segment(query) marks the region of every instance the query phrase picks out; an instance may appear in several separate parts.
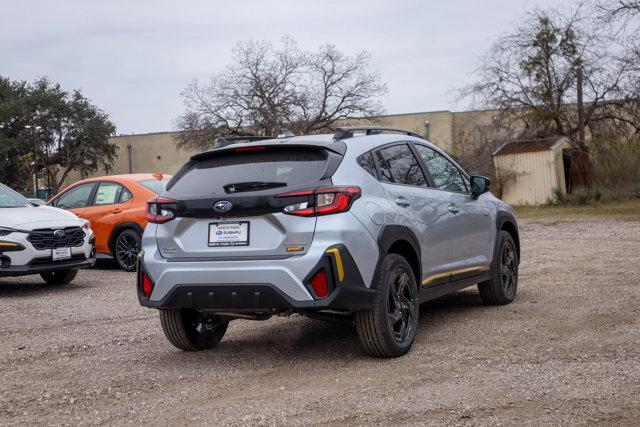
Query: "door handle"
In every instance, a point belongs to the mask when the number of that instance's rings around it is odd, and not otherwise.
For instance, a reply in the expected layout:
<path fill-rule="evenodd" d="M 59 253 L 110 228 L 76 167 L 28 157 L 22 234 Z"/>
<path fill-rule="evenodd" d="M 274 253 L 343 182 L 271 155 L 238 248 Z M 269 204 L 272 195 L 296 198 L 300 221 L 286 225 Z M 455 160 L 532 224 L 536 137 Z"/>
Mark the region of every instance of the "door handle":
<path fill-rule="evenodd" d="M 121 213 L 123 211 L 119 209 L 115 209 L 111 211 L 113 214 Z"/>
<path fill-rule="evenodd" d="M 448 207 L 449 212 L 453 214 L 455 214 L 459 213 L 459 209 L 458 209 L 457 205 L 456 205 L 452 203 Z"/>
<path fill-rule="evenodd" d="M 412 204 L 411 203 L 407 198 L 403 196 L 399 196 L 399 197 L 395 199 L 395 203 L 400 206 L 404 207 L 408 207 Z"/>

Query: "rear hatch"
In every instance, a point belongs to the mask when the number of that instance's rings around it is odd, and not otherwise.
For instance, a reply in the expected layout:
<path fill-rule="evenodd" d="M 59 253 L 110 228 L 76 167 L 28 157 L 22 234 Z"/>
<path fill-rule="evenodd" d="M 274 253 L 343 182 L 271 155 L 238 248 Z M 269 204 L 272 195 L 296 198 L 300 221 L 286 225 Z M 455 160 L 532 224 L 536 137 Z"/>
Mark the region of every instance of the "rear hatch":
<path fill-rule="evenodd" d="M 168 200 L 174 218 L 157 226 L 156 236 L 159 249 L 163 257 L 178 261 L 198 259 L 221 260 L 274 259 L 303 254 L 307 251 L 312 242 L 317 217 L 306 217 L 284 214 L 283 209 L 289 204 L 307 200 L 309 196 L 293 197 L 277 197 L 285 193 L 331 185 L 330 177 L 340 163 L 342 156 L 321 146 L 263 145 L 247 145 L 227 148 L 196 156 L 179 171 L 169 184 L 162 198 Z"/>

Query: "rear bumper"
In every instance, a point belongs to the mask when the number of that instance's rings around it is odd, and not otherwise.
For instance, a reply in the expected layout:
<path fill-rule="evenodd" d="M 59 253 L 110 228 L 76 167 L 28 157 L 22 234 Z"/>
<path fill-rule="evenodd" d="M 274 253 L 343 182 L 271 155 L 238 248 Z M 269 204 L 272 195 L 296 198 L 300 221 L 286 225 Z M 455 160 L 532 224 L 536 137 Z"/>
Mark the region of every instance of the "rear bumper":
<path fill-rule="evenodd" d="M 0 277 L 12 277 L 36 274 L 53 271 L 68 270 L 92 267 L 95 264 L 96 258 L 86 258 L 82 257 L 82 259 L 74 259 L 67 261 L 63 261 L 31 264 L 27 265 L 14 265 L 4 268 L 0 268 Z"/>
<path fill-rule="evenodd" d="M 357 310 L 373 308 L 375 290 L 366 287 L 354 260 L 345 245 L 334 245 L 323 252 L 319 260 L 302 281 L 302 287 L 297 289 L 309 297 L 302 299 L 296 299 L 282 290 L 282 284 L 271 282 L 265 279 L 283 277 L 276 274 L 254 274 L 252 278 L 257 283 L 226 283 L 216 276 L 216 282 L 190 283 L 177 283 L 159 300 L 152 299 L 157 293 L 154 287 L 150 298 L 145 298 L 142 292 L 142 274 L 148 274 L 144 260 L 146 256 L 143 252 L 139 258 L 137 281 L 138 298 L 141 305 L 152 308 L 164 309 L 177 308 L 192 308 L 200 310 L 243 312 L 268 312 L 288 310 L 300 311 L 329 309 L 338 310 Z M 324 298 L 317 297 L 309 283 L 312 276 L 322 267 L 327 272 L 331 292 Z M 237 269 L 235 280 L 242 276 L 243 271 Z"/>
<path fill-rule="evenodd" d="M 139 293 L 140 303 L 144 306 L 156 308 L 192 308 L 218 310 L 321 309 L 327 308 L 349 310 L 368 308 L 372 306 L 374 290 L 369 289 L 379 256 L 379 248 L 376 241 L 358 220 L 350 213 L 318 217 L 312 243 L 304 254 L 277 259 L 243 259 L 239 257 L 225 260 L 215 259 L 186 259 L 178 260 L 164 257 L 158 247 L 155 224 L 148 225 L 143 236 L 139 270 L 145 272 L 155 286 L 147 299 Z M 309 284 L 311 278 L 323 265 L 330 280 L 331 293 L 320 299 Z M 342 275 L 338 271 L 338 257 L 342 267 Z"/>

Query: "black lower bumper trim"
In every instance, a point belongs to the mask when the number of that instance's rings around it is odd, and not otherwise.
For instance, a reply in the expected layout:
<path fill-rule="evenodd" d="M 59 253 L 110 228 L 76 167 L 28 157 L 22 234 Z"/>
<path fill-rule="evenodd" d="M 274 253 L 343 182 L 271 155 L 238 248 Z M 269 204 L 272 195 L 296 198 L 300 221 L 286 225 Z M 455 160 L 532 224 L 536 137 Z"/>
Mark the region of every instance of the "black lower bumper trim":
<path fill-rule="evenodd" d="M 0 268 L 0 277 L 14 277 L 42 273 L 52 271 L 68 270 L 92 267 L 95 263 L 96 259 L 94 258 L 80 260 L 62 261 L 47 263 L 40 263 L 29 265 L 25 265 L 19 266 L 17 265 L 4 268 Z"/>
<path fill-rule="evenodd" d="M 342 271 L 338 274 L 334 258 L 328 255 L 323 256 L 304 281 L 310 294 L 315 295 L 308 283 L 309 279 L 319 268 L 325 268 L 331 283 L 331 292 L 327 297 L 304 301 L 298 301 L 291 298 L 273 284 L 198 284 L 192 285 L 178 284 L 160 301 L 155 301 L 145 298 L 142 293 L 142 276 L 146 270 L 139 257 L 137 286 L 139 303 L 143 306 L 162 309 L 179 308 L 191 308 L 202 310 L 261 312 L 291 310 L 332 310 L 349 311 L 373 308 L 375 290 L 366 287 L 352 257 L 344 245 L 337 245 L 332 247 L 338 249 L 341 255 L 340 259 Z"/>
<path fill-rule="evenodd" d="M 270 284 L 253 284 L 233 285 L 203 284 L 201 285 L 177 285 L 160 301 L 148 300 L 138 293 L 140 304 L 147 307 L 164 309 L 175 308 L 194 308 L 200 310 L 251 311 L 255 312 L 270 311 L 324 309 L 349 310 L 368 308 L 372 305 L 374 291 L 365 288 L 357 290 L 345 287 L 334 291 L 331 298 L 320 300 L 298 301 L 292 299 L 277 288 Z"/>

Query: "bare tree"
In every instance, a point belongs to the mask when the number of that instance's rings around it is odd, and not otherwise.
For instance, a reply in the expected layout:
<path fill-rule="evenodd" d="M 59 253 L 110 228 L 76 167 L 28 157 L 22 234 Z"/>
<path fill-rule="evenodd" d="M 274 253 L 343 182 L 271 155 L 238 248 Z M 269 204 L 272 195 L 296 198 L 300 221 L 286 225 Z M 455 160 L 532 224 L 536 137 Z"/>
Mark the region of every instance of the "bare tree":
<path fill-rule="evenodd" d="M 554 134 L 567 136 L 576 144 L 584 127 L 592 133 L 600 122 L 614 122 L 640 132 L 640 124 L 629 110 L 630 87 L 637 83 L 636 63 L 620 53 L 619 49 L 612 48 L 611 40 L 604 30 L 600 30 L 578 10 L 567 16 L 556 10 L 536 10 L 527 14 L 521 25 L 508 34 L 498 39 L 486 54 L 477 72 L 478 80 L 461 91 L 461 96 L 469 98 L 484 108 L 494 108 L 500 110 L 503 121 L 511 122 L 521 130 L 519 137 L 542 137 Z M 577 101 L 578 75 L 581 70 L 583 75 L 583 89 L 585 102 L 583 119 L 578 121 Z"/>
<path fill-rule="evenodd" d="M 207 85 L 193 80 L 182 93 L 186 111 L 177 119 L 176 128 L 180 131 L 179 146 L 201 150 L 212 146 L 217 136 L 254 134 L 261 135 L 272 135 L 278 128 L 286 127 L 296 133 L 312 133 L 330 129 L 338 119 L 378 116 L 384 111 L 378 99 L 387 89 L 378 72 L 369 70 L 369 53 L 362 51 L 353 56 L 345 55 L 330 44 L 323 45 L 315 52 L 302 52 L 290 38 L 284 38 L 280 47 L 275 48 L 267 41 L 252 41 L 238 43 L 234 49 L 232 62 L 223 72 L 213 75 Z"/>
<path fill-rule="evenodd" d="M 627 21 L 640 15 L 640 0 L 594 0 L 593 4 L 602 14 L 602 18 L 609 22 L 621 20 Z"/>

